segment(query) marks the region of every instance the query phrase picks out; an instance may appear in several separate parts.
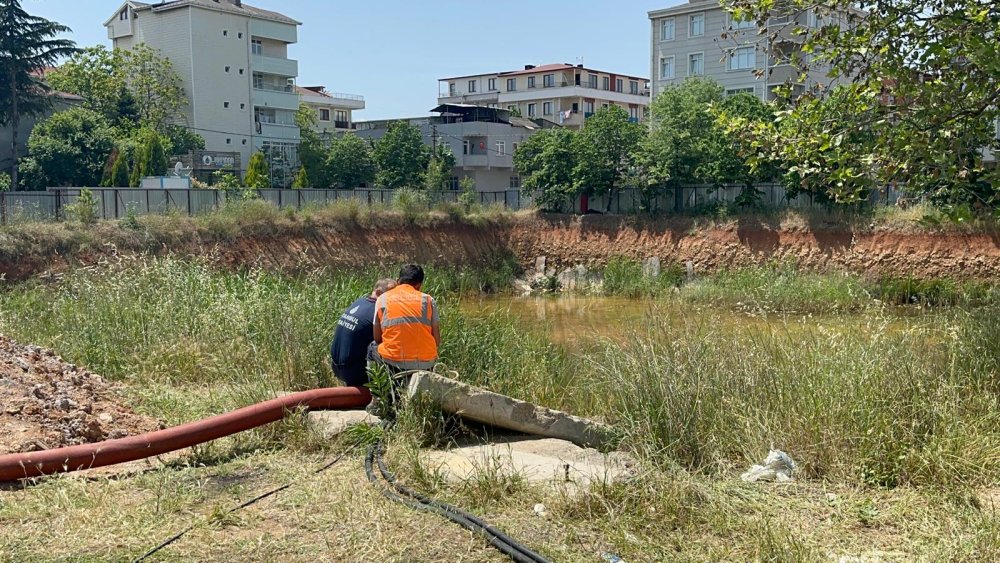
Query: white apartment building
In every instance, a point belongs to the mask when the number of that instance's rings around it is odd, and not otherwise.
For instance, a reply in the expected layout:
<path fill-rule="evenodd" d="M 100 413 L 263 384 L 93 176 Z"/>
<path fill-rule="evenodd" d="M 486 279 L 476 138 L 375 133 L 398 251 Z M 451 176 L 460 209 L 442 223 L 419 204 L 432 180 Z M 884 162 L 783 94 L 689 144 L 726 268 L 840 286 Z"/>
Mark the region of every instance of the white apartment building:
<path fill-rule="evenodd" d="M 727 94 L 750 93 L 766 101 L 775 99 L 774 87 L 789 83 L 798 93 L 819 84 L 830 85 L 826 67 L 811 68 L 806 80 L 800 81 L 797 71 L 791 63 L 792 57 L 808 57 L 801 51 L 802 37 L 793 34 L 792 29 L 797 26 L 816 28 L 827 23 L 814 9 L 793 15 L 774 15 L 767 23 L 773 32 L 764 37 L 759 34 L 756 22 L 734 21 L 718 0 L 691 0 L 685 3 L 648 13 L 651 26 L 651 62 L 652 89 L 654 97 L 666 87 L 679 84 L 690 76 L 703 76 L 713 79 L 722 86 Z"/>
<path fill-rule="evenodd" d="M 172 64 L 182 81 L 189 103 L 184 112 L 184 124 L 205 138 L 207 151 L 240 153 L 240 169 L 245 170 L 250 157 L 257 150 L 263 151 L 270 161 L 275 185 L 289 185 L 298 166 L 297 147 L 301 136 L 293 118 L 301 100 L 295 89 L 299 63 L 288 57 L 288 47 L 296 42 L 299 22 L 280 13 L 259 9 L 237 0 L 176 0 L 151 4 L 129 0 L 122 5 L 104 24 L 115 48 L 126 50 L 142 42 L 159 50 Z"/>
<path fill-rule="evenodd" d="M 329 92 L 323 86 L 310 86 L 308 87 L 296 87 L 300 102 L 308 106 L 315 112 L 317 120 L 317 130 L 322 134 L 341 132 L 354 129 L 355 125 L 353 117 L 353 111 L 364 109 L 366 104 L 363 96 L 350 94 Z"/>
<path fill-rule="evenodd" d="M 442 104 L 468 104 L 498 108 L 517 113 L 528 119 L 544 119 L 574 129 L 582 127 L 584 120 L 601 108 L 616 105 L 626 110 L 635 122 L 645 121 L 649 104 L 649 79 L 587 68 L 582 65 L 549 64 L 540 66 L 528 65 L 519 70 L 440 79 L 438 102 Z"/>

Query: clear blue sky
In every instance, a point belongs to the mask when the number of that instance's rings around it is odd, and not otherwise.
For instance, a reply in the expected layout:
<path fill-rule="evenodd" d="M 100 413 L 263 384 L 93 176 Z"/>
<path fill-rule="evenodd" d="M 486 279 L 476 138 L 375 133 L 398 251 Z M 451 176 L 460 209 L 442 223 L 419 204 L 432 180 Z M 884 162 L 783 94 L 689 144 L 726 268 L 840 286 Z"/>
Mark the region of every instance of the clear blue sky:
<path fill-rule="evenodd" d="M 425 115 L 436 103 L 438 78 L 521 68 L 526 64 L 577 63 L 580 56 L 588 67 L 641 76 L 649 76 L 649 25 L 646 12 L 676 4 L 683 0 L 508 0 L 504 2 L 437 0 L 250 0 L 249 5 L 282 12 L 302 22 L 298 44 L 291 47 L 290 57 L 300 60 L 299 85 L 325 85 L 332 91 L 362 94 L 369 108 L 355 117 L 360 120 Z M 122 4 L 121 0 L 21 0 L 25 9 L 73 28 L 72 38 L 81 46 L 109 44 L 102 23 Z"/>

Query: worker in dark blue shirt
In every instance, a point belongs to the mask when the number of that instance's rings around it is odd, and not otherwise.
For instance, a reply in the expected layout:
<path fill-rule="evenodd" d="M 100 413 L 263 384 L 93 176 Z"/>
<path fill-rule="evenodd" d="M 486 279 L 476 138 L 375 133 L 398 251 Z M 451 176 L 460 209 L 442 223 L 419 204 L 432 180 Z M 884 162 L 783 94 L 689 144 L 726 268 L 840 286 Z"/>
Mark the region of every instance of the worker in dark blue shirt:
<path fill-rule="evenodd" d="M 374 340 L 373 322 L 375 315 L 375 306 L 377 298 L 395 286 L 396 282 L 390 279 L 384 279 L 378 281 L 371 295 L 362 297 L 350 305 L 338 320 L 330 350 L 333 372 L 346 386 L 361 387 L 369 382 L 366 369 L 368 347 Z"/>

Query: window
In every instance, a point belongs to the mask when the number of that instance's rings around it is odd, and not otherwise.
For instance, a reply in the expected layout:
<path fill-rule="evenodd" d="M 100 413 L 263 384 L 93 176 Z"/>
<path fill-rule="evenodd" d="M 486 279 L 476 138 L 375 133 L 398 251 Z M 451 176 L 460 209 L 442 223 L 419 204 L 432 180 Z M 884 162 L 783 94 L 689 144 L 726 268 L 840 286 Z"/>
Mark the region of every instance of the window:
<path fill-rule="evenodd" d="M 588 84 L 590 88 L 597 89 L 598 87 L 598 76 L 594 74 L 590 74 L 588 77 Z"/>
<path fill-rule="evenodd" d="M 519 189 L 521 188 L 521 184 L 519 176 L 511 176 L 509 182 L 509 187 L 512 189 Z"/>
<path fill-rule="evenodd" d="M 579 113 L 579 103 L 573 103 L 572 106 L 572 110 L 571 110 L 573 114 Z"/>
<path fill-rule="evenodd" d="M 459 182 L 459 178 L 456 176 L 452 176 L 447 183 L 448 189 L 455 191 L 459 189 L 460 185 Z"/>
<path fill-rule="evenodd" d="M 730 28 L 737 30 L 751 30 L 756 29 L 757 26 L 755 20 L 739 20 L 735 19 L 730 16 Z"/>
<path fill-rule="evenodd" d="M 506 142 L 501 140 L 496 142 L 496 152 L 498 156 L 506 156 Z"/>
<path fill-rule="evenodd" d="M 468 81 L 468 93 L 475 93 L 476 91 L 476 80 L 472 80 Z"/>
<path fill-rule="evenodd" d="M 245 139 L 242 140 L 242 145 L 247 145 L 247 140 Z"/>
<path fill-rule="evenodd" d="M 616 92 L 624 92 L 624 83 L 623 79 L 617 79 L 616 82 Z"/>
<path fill-rule="evenodd" d="M 661 30 L 660 37 L 661 41 L 671 41 L 675 39 L 675 22 L 674 18 L 668 18 L 661 21 Z"/>
<path fill-rule="evenodd" d="M 222 33 L 224 37 L 228 37 L 228 30 L 223 30 Z"/>
<path fill-rule="evenodd" d="M 603 90 L 607 91 L 610 90 L 611 86 L 610 77 L 606 76 L 603 79 L 602 84 Z"/>
<path fill-rule="evenodd" d="M 745 94 L 743 93 L 754 95 L 755 91 L 754 87 L 746 87 L 748 88 L 743 88 L 727 89 L 725 92 L 726 96 L 731 96 L 739 94 Z"/>
<path fill-rule="evenodd" d="M 630 94 L 636 95 L 639 94 L 639 86 L 637 81 L 630 81 L 629 85 L 630 87 Z"/>
<path fill-rule="evenodd" d="M 585 101 L 584 104 L 584 108 L 585 116 L 588 116 L 594 113 L 594 102 L 592 101 Z"/>
<path fill-rule="evenodd" d="M 744 47 L 733 50 L 729 53 L 728 62 L 728 67 L 729 71 L 747 69 L 753 69 L 756 65 L 756 53 L 754 47 Z"/>
<path fill-rule="evenodd" d="M 253 88 L 258 90 L 263 89 L 264 85 L 263 79 L 263 75 L 259 73 L 253 73 Z"/>
<path fill-rule="evenodd" d="M 543 75 L 543 86 L 547 88 L 554 87 L 554 74 Z"/>
<path fill-rule="evenodd" d="M 238 71 L 241 76 L 245 74 L 245 69 L 242 68 Z"/>
<path fill-rule="evenodd" d="M 244 33 L 240 32 L 238 34 L 238 39 L 242 39 L 243 38 L 243 34 Z"/>
<path fill-rule="evenodd" d="M 529 76 L 527 80 L 527 87 L 530 88 L 535 88 L 536 84 L 536 78 L 533 76 Z"/>
<path fill-rule="evenodd" d="M 463 143 L 462 148 L 463 146 L 462 153 L 463 155 L 467 155 L 470 154 L 470 141 L 468 140 L 463 140 Z"/>
<path fill-rule="evenodd" d="M 689 76 L 699 76 L 704 74 L 704 53 L 694 53 L 689 55 L 689 67 L 688 72 Z"/>
<path fill-rule="evenodd" d="M 240 105 L 240 109 L 243 111 L 246 111 L 246 105 L 245 103 L 241 103 Z"/>
<path fill-rule="evenodd" d="M 335 117 L 335 121 L 341 124 L 346 124 L 350 122 L 347 110 L 336 110 Z"/>
<path fill-rule="evenodd" d="M 629 108 L 629 113 L 630 119 L 637 120 L 638 120 L 639 117 L 638 112 L 638 106 L 632 105 Z"/>
<path fill-rule="evenodd" d="M 230 107 L 230 103 L 229 101 L 225 101 L 223 104 L 225 109 L 228 109 Z"/>
<path fill-rule="evenodd" d="M 226 140 L 226 144 L 228 145 L 232 144 L 232 140 L 231 138 L 227 138 Z"/>
<path fill-rule="evenodd" d="M 691 15 L 689 18 L 689 36 L 692 37 L 704 35 L 704 30 L 705 18 L 704 13 Z"/>
<path fill-rule="evenodd" d="M 527 107 L 528 107 L 528 116 L 533 118 L 536 114 L 536 104 L 534 103 L 529 103 Z"/>
<path fill-rule="evenodd" d="M 263 55 L 263 45 L 261 40 L 255 39 L 251 41 L 252 54 L 257 55 Z"/>
<path fill-rule="evenodd" d="M 553 113 L 553 106 L 552 102 L 544 102 L 543 105 L 543 115 L 552 115 Z"/>
<path fill-rule="evenodd" d="M 129 18 L 129 11 L 128 7 L 126 7 L 120 12 L 119 16 L 119 20 L 122 21 L 127 21 Z"/>
<path fill-rule="evenodd" d="M 511 155 L 516 154 L 517 151 L 519 147 L 519 143 L 517 142 L 513 142 L 512 145 L 512 150 Z"/>
<path fill-rule="evenodd" d="M 608 109 L 610 106 L 610 104 L 608 103 L 603 103 L 602 105 L 602 109 Z"/>
<path fill-rule="evenodd" d="M 322 107 L 319 111 L 319 120 L 325 122 L 330 122 L 330 110 Z"/>
<path fill-rule="evenodd" d="M 673 79 L 675 75 L 674 68 L 674 59 L 673 55 L 668 57 L 662 57 L 660 61 L 660 80 Z"/>
<path fill-rule="evenodd" d="M 231 67 L 229 66 L 225 66 L 225 72 L 228 73 L 231 71 Z"/>
<path fill-rule="evenodd" d="M 496 79 L 491 77 L 488 81 L 488 90 L 491 91 L 495 91 L 497 90 L 496 83 Z"/>
<path fill-rule="evenodd" d="M 516 91 L 516 79 L 512 78 L 511 78 L 507 80 L 507 88 L 506 88 L 508 92 L 515 91 Z"/>
<path fill-rule="evenodd" d="M 457 93 L 457 87 L 455 83 L 449 83 L 449 95 L 454 97 Z"/>

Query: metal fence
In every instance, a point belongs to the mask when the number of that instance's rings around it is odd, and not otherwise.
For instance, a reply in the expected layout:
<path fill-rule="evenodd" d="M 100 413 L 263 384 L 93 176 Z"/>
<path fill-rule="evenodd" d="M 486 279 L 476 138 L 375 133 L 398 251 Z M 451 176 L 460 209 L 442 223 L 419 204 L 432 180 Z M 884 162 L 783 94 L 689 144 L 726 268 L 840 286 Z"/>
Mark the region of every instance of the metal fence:
<path fill-rule="evenodd" d="M 104 219 L 120 219 L 129 214 L 135 215 L 177 213 L 199 215 L 219 209 L 228 197 L 225 191 L 190 189 L 97 188 L 89 188 L 97 202 L 97 217 Z M 607 197 L 590 197 L 587 203 L 589 209 L 617 214 L 636 213 L 643 209 L 665 212 L 681 213 L 717 205 L 734 203 L 745 188 L 740 185 L 718 186 L 689 186 L 665 191 L 651 201 L 644 202 L 640 190 L 628 188 L 617 190 L 609 203 Z M 45 192 L 0 192 L 0 224 L 40 221 L 56 221 L 65 219 L 67 210 L 76 202 L 83 188 L 52 188 Z M 342 190 L 330 189 L 266 189 L 253 191 L 257 197 L 281 208 L 297 208 L 326 205 L 343 200 L 356 200 L 366 206 L 392 206 L 397 193 L 393 190 L 369 189 Z M 755 187 L 761 194 L 758 203 L 763 206 L 809 209 L 825 205 L 806 193 L 790 199 L 782 186 L 775 184 L 762 184 Z M 477 192 L 478 202 L 483 205 L 501 205 L 513 211 L 534 207 L 534 199 L 515 188 L 501 191 Z M 869 202 L 873 204 L 894 204 L 901 196 L 894 187 L 872 192 Z M 431 204 L 458 201 L 459 191 L 446 191 L 429 194 Z M 581 202 L 578 198 L 572 209 L 581 211 Z"/>

